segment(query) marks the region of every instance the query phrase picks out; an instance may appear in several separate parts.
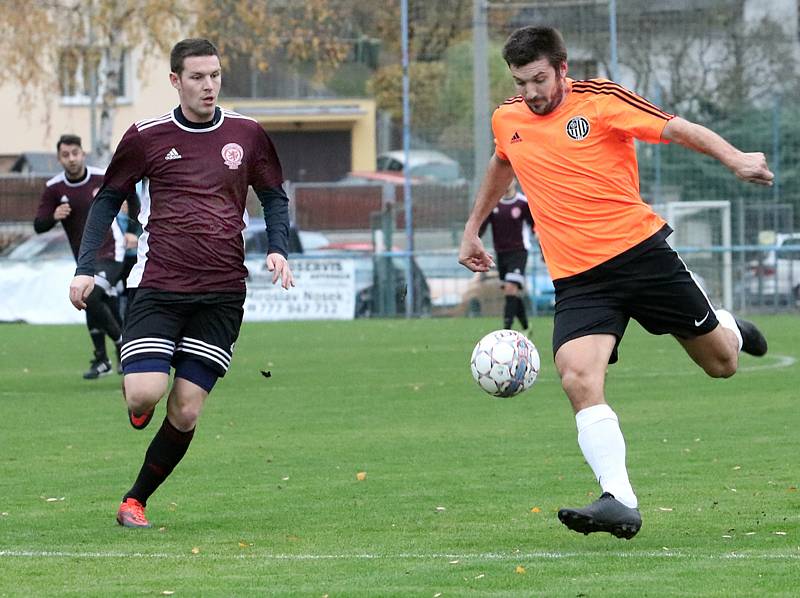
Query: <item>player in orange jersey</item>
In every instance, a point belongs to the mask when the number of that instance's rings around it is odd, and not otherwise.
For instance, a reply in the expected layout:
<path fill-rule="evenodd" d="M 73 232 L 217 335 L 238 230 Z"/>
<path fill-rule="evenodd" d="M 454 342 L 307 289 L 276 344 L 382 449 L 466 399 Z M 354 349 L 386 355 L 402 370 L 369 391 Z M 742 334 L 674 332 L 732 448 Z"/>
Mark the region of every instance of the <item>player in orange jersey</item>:
<path fill-rule="evenodd" d="M 755 326 L 721 309 L 715 309 L 680 257 L 665 241 L 672 230 L 640 197 L 634 139 L 652 143 L 675 142 L 718 160 L 742 180 L 770 186 L 774 178 L 762 153 L 744 153 L 707 128 L 668 113 L 612 81 L 601 79 L 578 81 L 567 78 L 567 51 L 559 31 L 544 27 L 525 27 L 510 34 L 502 52 L 520 94 L 498 107 L 491 119 L 496 147 L 463 234 L 458 262 L 474 271 L 487 271 L 494 263 L 478 237 L 479 228 L 515 175 L 527 197 L 537 199 L 530 203 L 543 254 L 557 293 L 552 347 L 562 386 L 575 410 L 579 445 L 603 490 L 601 498 L 584 508 L 560 509 L 559 518 L 568 528 L 583 533 L 608 532 L 618 537 L 632 538 L 642 526 L 637 499 L 629 480 L 625 462 L 625 445 L 616 414 L 606 402 L 603 389 L 608 364 L 617 361 L 617 349 L 631 317 L 653 334 L 672 334 L 709 377 L 730 377 L 737 371 L 739 350 L 759 357 L 767 352 L 767 341 Z"/>

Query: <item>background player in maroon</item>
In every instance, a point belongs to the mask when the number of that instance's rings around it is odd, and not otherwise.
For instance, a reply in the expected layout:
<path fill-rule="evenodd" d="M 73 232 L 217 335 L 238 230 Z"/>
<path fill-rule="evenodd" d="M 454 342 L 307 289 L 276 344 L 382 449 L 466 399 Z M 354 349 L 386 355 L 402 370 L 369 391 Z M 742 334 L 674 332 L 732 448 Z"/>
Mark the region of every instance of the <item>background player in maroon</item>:
<path fill-rule="evenodd" d="M 34 230 L 38 233 L 44 233 L 60 222 L 67 236 L 73 255 L 77 258 L 85 224 L 94 196 L 99 190 L 103 182 L 104 170 L 86 165 L 86 157 L 79 135 L 65 134 L 60 137 L 57 143 L 57 158 L 64 171 L 47 181 L 34 221 Z M 106 335 L 116 346 L 118 360 L 121 337 L 121 325 L 112 289 L 119 279 L 122 270 L 123 232 L 117 225 L 107 230 L 96 256 L 98 265 L 96 281 L 96 289 L 87 301 L 86 319 L 94 349 L 94 355 L 89 368 L 83 375 L 84 379 L 94 379 L 114 372 L 106 351 Z"/>
<path fill-rule="evenodd" d="M 524 195 L 518 192 L 515 179 L 510 184 L 498 203 L 481 225 L 478 235 L 482 236 L 488 227 L 491 226 L 493 243 L 495 251 L 499 277 L 502 282 L 504 301 L 503 327 L 510 330 L 516 317 L 526 334 L 530 335 L 529 324 L 524 301 L 520 294 L 524 285 L 528 251 L 525 244 L 525 226 L 531 233 L 533 225 L 533 220 L 527 200 Z"/>
<path fill-rule="evenodd" d="M 81 310 L 92 287 L 93 251 L 101 232 L 118 211 L 124 198 L 140 179 L 144 184 L 139 220 L 142 225 L 137 262 L 127 282 L 134 289 L 123 333 L 124 392 L 132 426 L 140 430 L 149 423 L 156 405 L 168 390 L 167 415 L 148 449 L 139 475 L 121 503 L 116 520 L 126 527 L 149 527 L 144 510 L 147 500 L 185 455 L 205 400 L 219 377 L 227 371 L 242 320 L 246 275 L 242 232 L 246 224 L 245 202 L 249 185 L 253 187 L 263 206 L 269 242 L 265 265 L 286 290 L 293 285 L 293 275 L 286 259 L 289 227 L 288 200 L 282 188 L 282 168 L 268 135 L 256 121 L 216 106 L 221 83 L 221 68 L 217 48 L 205 39 L 186 39 L 175 45 L 170 55 L 170 82 L 179 94 L 179 106 L 160 117 L 139 121 L 130 127 L 118 145 L 87 223 L 75 277 L 70 286 L 70 300 Z M 169 389 L 170 369 L 174 367 L 174 382 Z"/>

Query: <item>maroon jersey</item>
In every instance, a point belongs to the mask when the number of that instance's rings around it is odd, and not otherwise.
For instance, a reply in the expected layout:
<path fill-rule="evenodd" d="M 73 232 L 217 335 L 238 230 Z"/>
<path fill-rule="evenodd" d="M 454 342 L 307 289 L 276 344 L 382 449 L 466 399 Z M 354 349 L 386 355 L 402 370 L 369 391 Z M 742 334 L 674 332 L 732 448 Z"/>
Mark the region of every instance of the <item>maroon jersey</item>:
<path fill-rule="evenodd" d="M 526 249 L 523 229 L 526 223 L 532 228 L 533 221 L 528 203 L 524 195 L 517 193 L 513 198 L 502 198 L 480 227 L 479 234 L 483 235 L 488 225 L 491 225 L 493 242 L 496 253 L 501 253 Z"/>
<path fill-rule="evenodd" d="M 139 121 L 129 128 L 120 142 L 106 172 L 106 185 L 125 194 L 131 193 L 139 180 L 144 181 L 139 218 L 144 230 L 139 240 L 138 260 L 128 279 L 128 287 L 151 288 L 174 292 L 240 291 L 245 290 L 244 246 L 242 232 L 245 226 L 245 205 L 249 185 L 258 190 L 280 187 L 283 181 L 281 166 L 271 141 L 262 127 L 254 120 L 229 110 L 217 108 L 212 122 L 199 124 L 186 121 L 179 107 L 161 117 Z"/>
<path fill-rule="evenodd" d="M 63 172 L 47 181 L 37 210 L 36 219 L 42 221 L 52 221 L 53 213 L 60 204 L 69 203 L 71 210 L 70 215 L 61 221 L 76 260 L 89 210 L 95 196 L 103 184 L 104 170 L 87 165 L 84 178 L 76 182 L 70 181 Z M 122 261 L 124 249 L 121 239 L 115 237 L 110 229 L 96 255 L 96 259 Z M 49 229 L 55 222 L 46 225 Z"/>

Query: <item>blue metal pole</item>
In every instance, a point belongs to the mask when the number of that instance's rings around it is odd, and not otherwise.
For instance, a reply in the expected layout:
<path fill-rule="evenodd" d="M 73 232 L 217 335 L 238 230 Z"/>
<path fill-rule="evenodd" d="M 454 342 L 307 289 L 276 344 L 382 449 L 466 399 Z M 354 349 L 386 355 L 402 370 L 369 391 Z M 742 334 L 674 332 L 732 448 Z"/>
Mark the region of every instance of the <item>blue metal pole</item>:
<path fill-rule="evenodd" d="M 618 81 L 619 72 L 617 46 L 617 19 L 616 0 L 609 0 L 609 22 L 610 44 L 610 80 Z"/>
<path fill-rule="evenodd" d="M 781 128 L 782 92 L 779 91 L 776 95 L 773 110 L 773 128 L 772 126 L 773 147 L 771 163 L 772 170 L 775 176 L 772 189 L 774 201 L 779 201 L 780 195 L 780 162 L 781 142 L 780 138 Z"/>
<path fill-rule="evenodd" d="M 414 249 L 412 211 L 412 199 L 409 173 L 410 135 L 410 109 L 409 98 L 410 94 L 409 63 L 408 0 L 401 0 L 402 77 L 403 134 L 404 170 L 403 192 L 405 219 L 405 226 L 407 241 L 407 253 L 406 282 L 407 293 L 405 298 L 406 318 L 412 317 L 415 296 L 413 264 L 413 253 Z"/>

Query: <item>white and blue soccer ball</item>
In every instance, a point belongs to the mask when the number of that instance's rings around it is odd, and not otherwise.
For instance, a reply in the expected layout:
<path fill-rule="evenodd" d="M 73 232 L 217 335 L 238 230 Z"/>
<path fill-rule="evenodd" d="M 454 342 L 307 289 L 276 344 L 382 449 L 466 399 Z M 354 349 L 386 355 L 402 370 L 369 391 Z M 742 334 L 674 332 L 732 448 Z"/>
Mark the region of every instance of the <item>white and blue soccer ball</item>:
<path fill-rule="evenodd" d="M 491 332 L 482 338 L 475 347 L 471 355 L 470 366 L 473 377 L 483 390 L 496 397 L 510 397 L 518 394 L 531 387 L 536 380 L 540 367 L 540 359 L 537 349 L 529 339 L 517 331 L 504 329 Z"/>

